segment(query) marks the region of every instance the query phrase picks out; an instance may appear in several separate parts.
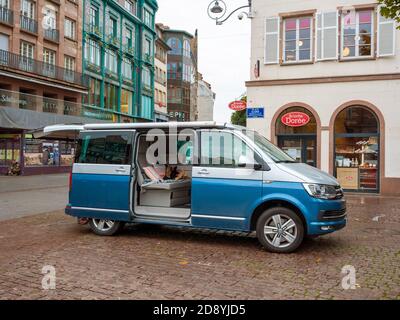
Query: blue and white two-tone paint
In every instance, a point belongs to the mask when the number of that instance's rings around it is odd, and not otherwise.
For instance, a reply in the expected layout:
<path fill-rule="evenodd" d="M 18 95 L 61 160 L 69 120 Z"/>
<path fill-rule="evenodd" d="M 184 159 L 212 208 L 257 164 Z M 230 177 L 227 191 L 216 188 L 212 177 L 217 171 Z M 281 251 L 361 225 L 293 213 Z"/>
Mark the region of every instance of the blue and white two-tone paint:
<path fill-rule="evenodd" d="M 79 141 L 76 156 L 76 161 L 72 168 L 69 201 L 66 208 L 66 213 L 83 221 L 89 221 L 90 226 L 95 233 L 101 235 L 112 235 L 119 231 L 125 223 L 144 223 L 251 232 L 255 231 L 260 242 L 266 249 L 273 252 L 288 253 L 296 250 L 306 236 L 321 236 L 344 228 L 347 222 L 346 203 L 342 189 L 334 177 L 320 170 L 305 164 L 297 163 L 285 153 L 260 135 L 245 128 L 212 122 L 175 123 L 99 124 L 76 126 L 61 125 L 46 127 L 40 135 L 75 138 Z M 137 203 L 140 192 L 138 153 L 141 141 L 138 137 L 153 129 L 162 129 L 168 134 L 173 128 L 174 132 L 185 129 L 190 129 L 197 138 L 193 141 L 203 141 L 211 131 L 223 134 L 230 134 L 241 141 L 242 145 L 254 152 L 255 156 L 252 163 L 247 157 L 240 156 L 235 166 L 211 166 L 200 163 L 190 166 L 190 203 L 184 207 L 143 206 Z M 113 149 L 126 152 L 126 158 L 122 161 L 121 154 L 107 154 L 107 140 L 109 136 Z M 84 156 L 92 159 L 91 163 L 85 163 L 80 156 L 85 152 L 89 153 Z M 105 140 L 85 141 L 95 134 Z M 105 147 L 96 147 L 98 141 L 105 142 Z M 202 143 L 198 142 L 201 154 Z"/>

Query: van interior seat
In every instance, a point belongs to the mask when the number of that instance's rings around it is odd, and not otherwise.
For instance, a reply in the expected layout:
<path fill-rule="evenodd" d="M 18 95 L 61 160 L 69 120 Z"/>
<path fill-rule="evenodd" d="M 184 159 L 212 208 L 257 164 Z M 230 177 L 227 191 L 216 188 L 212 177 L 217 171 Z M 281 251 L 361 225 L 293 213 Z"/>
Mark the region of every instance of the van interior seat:
<path fill-rule="evenodd" d="M 138 177 L 137 181 L 140 191 L 138 199 L 138 203 L 140 206 L 161 207 L 172 207 L 190 205 L 191 201 L 191 187 L 192 165 L 176 165 L 179 170 L 184 170 L 189 179 L 179 180 L 156 180 L 150 181 L 145 172 L 144 168 L 151 166 L 162 166 L 165 164 L 154 164 L 148 162 L 146 155 L 147 149 L 151 143 L 147 143 L 143 142 L 139 147 L 137 159 L 138 167 L 137 171 Z M 166 158 L 168 160 L 168 154 Z"/>

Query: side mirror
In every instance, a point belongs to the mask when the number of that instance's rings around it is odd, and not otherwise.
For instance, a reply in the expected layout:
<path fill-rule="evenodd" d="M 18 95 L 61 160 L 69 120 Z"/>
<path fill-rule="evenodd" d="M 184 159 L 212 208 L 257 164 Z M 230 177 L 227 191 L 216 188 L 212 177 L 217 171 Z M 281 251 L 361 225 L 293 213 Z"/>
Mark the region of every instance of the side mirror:
<path fill-rule="evenodd" d="M 261 164 L 257 163 L 255 159 L 248 156 L 242 155 L 239 158 L 238 167 L 243 168 L 247 168 L 245 167 L 251 168 L 255 170 L 260 170 L 264 167 Z"/>

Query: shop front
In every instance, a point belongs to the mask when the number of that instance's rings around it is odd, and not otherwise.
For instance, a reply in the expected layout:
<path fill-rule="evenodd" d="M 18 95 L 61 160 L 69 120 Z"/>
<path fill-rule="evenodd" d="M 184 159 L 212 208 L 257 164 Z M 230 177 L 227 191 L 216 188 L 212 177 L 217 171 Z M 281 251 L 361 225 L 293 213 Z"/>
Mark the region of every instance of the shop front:
<path fill-rule="evenodd" d="M 275 127 L 278 146 L 298 162 L 306 163 L 317 168 L 317 133 L 318 127 L 316 118 L 307 108 L 294 106 L 284 109 L 278 116 L 276 120 Z"/>
<path fill-rule="evenodd" d="M 22 131 L 18 133 L 0 133 L 0 174 L 4 175 L 8 174 L 23 175 L 27 175 L 49 173 L 57 173 L 68 172 L 73 164 L 75 151 L 75 141 L 62 141 L 35 139 L 29 134 Z"/>
<path fill-rule="evenodd" d="M 331 126 L 321 127 L 318 113 L 311 107 L 305 104 L 298 103 L 285 106 L 277 111 L 271 123 L 273 141 L 290 156 L 298 162 L 321 168 L 321 151 L 327 153 L 322 155 L 326 160 L 328 155 L 333 158 L 329 172 L 337 178 L 344 190 L 354 192 L 379 193 L 381 176 L 381 129 L 380 120 L 374 110 L 365 105 L 350 104 L 331 115 Z M 321 146 L 321 137 L 322 133 L 326 137 L 331 137 L 329 146 Z"/>
<path fill-rule="evenodd" d="M 335 120 L 334 129 L 334 173 L 342 186 L 345 190 L 365 192 L 379 192 L 380 162 L 380 129 L 378 117 L 372 111 L 365 107 L 361 106 L 352 106 L 345 109 L 338 114 Z"/>

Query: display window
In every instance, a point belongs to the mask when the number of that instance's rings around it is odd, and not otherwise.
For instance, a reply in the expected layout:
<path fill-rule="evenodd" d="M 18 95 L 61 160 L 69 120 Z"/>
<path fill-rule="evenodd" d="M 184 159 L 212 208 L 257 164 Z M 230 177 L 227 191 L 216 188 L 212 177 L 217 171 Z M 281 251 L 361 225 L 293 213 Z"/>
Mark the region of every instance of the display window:
<path fill-rule="evenodd" d="M 358 106 L 345 109 L 338 115 L 335 121 L 335 151 L 334 160 L 336 177 L 343 188 L 347 190 L 369 192 L 377 192 L 379 189 L 379 161 L 380 157 L 379 132 L 379 122 L 375 114 L 365 107 L 356 107 Z"/>
<path fill-rule="evenodd" d="M 13 162 L 20 162 L 20 144 L 21 136 L 18 134 L 0 134 L 0 166 L 8 166 L 12 165 Z"/>
<path fill-rule="evenodd" d="M 25 167 L 46 166 L 72 166 L 74 160 L 75 150 L 75 144 L 72 142 L 39 140 L 37 139 L 26 139 L 24 149 L 24 163 Z"/>
<path fill-rule="evenodd" d="M 283 111 L 279 116 L 276 123 L 276 134 L 279 147 L 295 160 L 301 163 L 306 163 L 312 166 L 317 167 L 317 121 L 313 114 L 307 109 L 303 107 L 292 107 Z"/>

